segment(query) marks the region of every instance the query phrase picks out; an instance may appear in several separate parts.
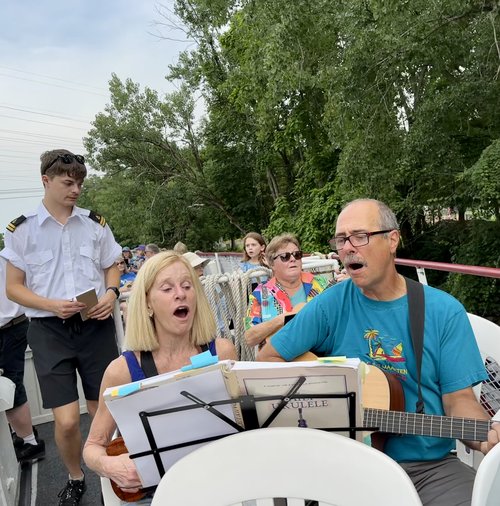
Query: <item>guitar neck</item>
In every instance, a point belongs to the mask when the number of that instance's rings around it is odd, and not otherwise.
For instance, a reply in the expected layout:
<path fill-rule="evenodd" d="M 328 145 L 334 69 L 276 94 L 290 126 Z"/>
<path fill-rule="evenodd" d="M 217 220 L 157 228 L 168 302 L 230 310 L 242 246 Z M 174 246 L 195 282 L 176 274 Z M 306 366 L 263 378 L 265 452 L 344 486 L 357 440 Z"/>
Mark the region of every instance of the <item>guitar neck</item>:
<path fill-rule="evenodd" d="M 445 438 L 460 439 L 472 441 L 486 441 L 488 432 L 491 427 L 492 421 L 443 416 L 422 414 L 368 408 L 364 410 L 364 425 L 371 428 L 378 427 L 379 431 L 396 434 L 419 435 Z"/>

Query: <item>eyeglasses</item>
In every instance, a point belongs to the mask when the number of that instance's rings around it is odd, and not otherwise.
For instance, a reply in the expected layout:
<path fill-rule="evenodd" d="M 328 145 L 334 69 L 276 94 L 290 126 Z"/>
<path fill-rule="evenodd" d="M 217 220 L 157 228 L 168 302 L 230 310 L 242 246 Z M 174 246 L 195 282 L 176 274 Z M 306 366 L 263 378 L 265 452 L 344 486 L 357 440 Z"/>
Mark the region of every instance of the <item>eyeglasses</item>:
<path fill-rule="evenodd" d="M 60 160 L 65 164 L 71 164 L 74 160 L 78 163 L 83 165 L 85 161 L 84 157 L 81 155 L 66 154 L 62 155 L 58 155 L 45 169 L 43 173 L 44 175 L 56 162 L 56 161 Z"/>
<path fill-rule="evenodd" d="M 375 235 L 387 233 L 392 231 L 393 229 L 383 230 L 371 232 L 357 233 L 346 237 L 342 236 L 333 237 L 329 242 L 332 249 L 333 250 L 339 251 L 343 249 L 347 241 L 349 241 L 353 247 L 360 247 L 369 244 L 369 238 Z"/>
<path fill-rule="evenodd" d="M 299 250 L 293 252 L 289 252 L 277 255 L 272 259 L 275 260 L 278 258 L 284 263 L 288 262 L 291 258 L 293 256 L 296 260 L 300 260 L 303 256 L 303 252 Z"/>

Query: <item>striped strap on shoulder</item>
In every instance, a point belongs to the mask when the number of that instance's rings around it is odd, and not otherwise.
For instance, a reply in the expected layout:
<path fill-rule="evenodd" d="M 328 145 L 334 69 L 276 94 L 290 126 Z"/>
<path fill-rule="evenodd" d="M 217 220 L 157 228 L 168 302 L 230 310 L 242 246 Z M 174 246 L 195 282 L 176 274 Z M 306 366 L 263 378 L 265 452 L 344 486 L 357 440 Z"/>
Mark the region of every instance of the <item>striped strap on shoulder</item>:
<path fill-rule="evenodd" d="M 24 215 L 22 215 L 17 218 L 11 221 L 7 226 L 6 229 L 12 233 L 16 230 L 17 227 L 27 219 Z"/>
<path fill-rule="evenodd" d="M 93 211 L 90 211 L 89 216 L 90 220 L 91 219 L 103 227 L 106 225 L 106 221 L 104 217 L 103 216 L 98 214 Z"/>

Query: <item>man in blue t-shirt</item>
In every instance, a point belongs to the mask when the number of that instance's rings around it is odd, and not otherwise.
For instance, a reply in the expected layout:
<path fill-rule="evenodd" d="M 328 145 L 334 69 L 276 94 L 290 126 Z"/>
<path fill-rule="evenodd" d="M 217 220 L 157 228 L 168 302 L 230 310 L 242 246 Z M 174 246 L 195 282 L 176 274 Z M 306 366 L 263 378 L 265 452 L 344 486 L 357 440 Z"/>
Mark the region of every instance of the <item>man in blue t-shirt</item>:
<path fill-rule="evenodd" d="M 347 204 L 339 215 L 332 243 L 351 279 L 332 287 L 309 302 L 293 320 L 271 338 L 270 342 L 261 350 L 258 359 L 263 361 L 292 360 L 307 351 L 330 355 L 346 355 L 360 359 L 396 376 L 401 382 L 405 396 L 406 411 L 415 412 L 418 390 L 416 362 L 410 335 L 406 283 L 403 277 L 397 273 L 394 259 L 400 238 L 399 227 L 394 213 L 382 202 L 369 199 L 360 199 Z M 487 377 L 473 333 L 463 306 L 451 296 L 439 290 L 425 286 L 424 347 L 421 372 L 421 384 L 426 414 L 485 419 L 489 418 L 475 398 L 472 387 Z M 470 504 L 475 472 L 450 453 L 454 444 L 452 439 L 418 436 L 389 436 L 383 451 L 399 462 L 413 480 L 424 505 L 447 505 Z M 485 453 L 500 440 L 500 424 L 494 424 L 488 435 L 488 442 L 466 441 L 467 446 Z"/>

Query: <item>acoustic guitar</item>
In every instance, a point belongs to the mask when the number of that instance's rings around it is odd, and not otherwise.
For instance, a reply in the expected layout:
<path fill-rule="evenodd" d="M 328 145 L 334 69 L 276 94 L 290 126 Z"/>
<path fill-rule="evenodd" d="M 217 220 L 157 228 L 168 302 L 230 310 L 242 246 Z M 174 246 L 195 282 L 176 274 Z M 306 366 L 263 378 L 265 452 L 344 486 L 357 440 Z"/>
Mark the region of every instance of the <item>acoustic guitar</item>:
<path fill-rule="evenodd" d="M 447 416 L 433 415 L 404 412 L 405 402 L 403 389 L 399 380 L 394 376 L 383 371 L 375 366 L 366 366 L 367 369 L 362 386 L 361 399 L 363 410 L 363 427 L 377 427 L 379 432 L 373 432 L 371 436 L 371 445 L 382 452 L 387 434 L 410 435 L 417 435 L 474 441 L 486 441 L 488 432 L 493 421 Z M 111 480 L 114 492 L 122 500 L 128 502 L 137 501 L 146 494 L 142 492 L 130 493 L 122 490 Z M 112 447 L 107 449 L 108 455 L 117 455 L 128 452 L 122 438 L 116 438 L 111 443 Z M 305 361 L 316 360 L 317 356 L 309 351 L 299 357 L 294 361 Z"/>
<path fill-rule="evenodd" d="M 450 416 L 433 415 L 404 412 L 404 392 L 401 384 L 395 376 L 386 373 L 374 366 L 369 366 L 362 391 L 363 415 L 363 424 L 367 427 L 378 427 L 379 432 L 402 435 L 417 435 L 475 441 L 486 441 L 493 421 Z M 383 441 L 379 440 L 378 433 L 372 435 L 372 445 L 379 449 L 383 449 Z"/>
<path fill-rule="evenodd" d="M 129 492 L 125 491 L 118 486 L 112 479 L 110 481 L 113 491 L 117 497 L 123 501 L 128 502 L 136 502 L 142 499 L 146 494 L 146 493 L 140 490 L 136 492 Z M 117 456 L 128 452 L 127 448 L 122 437 L 121 436 L 115 438 L 110 442 L 106 448 L 106 452 L 108 456 Z"/>

